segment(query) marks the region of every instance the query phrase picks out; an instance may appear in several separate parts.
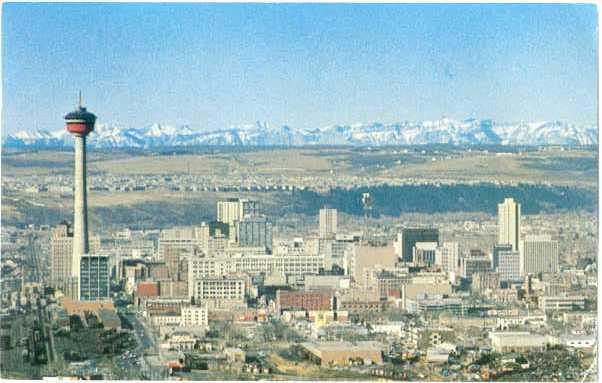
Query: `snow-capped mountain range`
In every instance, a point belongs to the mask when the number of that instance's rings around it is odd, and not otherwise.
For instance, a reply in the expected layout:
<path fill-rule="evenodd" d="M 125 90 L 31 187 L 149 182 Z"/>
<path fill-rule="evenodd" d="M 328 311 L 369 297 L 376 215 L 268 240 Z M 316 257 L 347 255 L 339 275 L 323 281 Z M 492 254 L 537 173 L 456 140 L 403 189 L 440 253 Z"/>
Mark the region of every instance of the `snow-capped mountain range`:
<path fill-rule="evenodd" d="M 393 145 L 449 144 L 460 145 L 495 144 L 508 145 L 594 145 L 598 143 L 596 126 L 586 127 L 555 121 L 507 123 L 473 119 L 463 120 L 441 119 L 439 120 L 412 122 L 408 121 L 390 124 L 373 123 L 369 124 L 338 125 L 312 129 L 293 129 L 287 126 L 273 127 L 266 123 L 259 123 L 216 131 L 205 132 L 192 130 L 187 126 L 176 126 L 156 124 L 141 128 L 126 128 L 105 124 L 97 124 L 95 130 L 88 138 L 89 145 L 98 148 L 154 148 L 164 146 L 216 145 L 221 146 L 285 146 L 330 145 L 374 146 Z M 5 147 L 23 148 L 30 147 L 40 148 L 69 146 L 73 144 L 73 139 L 65 129 L 53 132 L 43 131 L 30 132 L 24 131 L 8 136 L 2 141 Z"/>

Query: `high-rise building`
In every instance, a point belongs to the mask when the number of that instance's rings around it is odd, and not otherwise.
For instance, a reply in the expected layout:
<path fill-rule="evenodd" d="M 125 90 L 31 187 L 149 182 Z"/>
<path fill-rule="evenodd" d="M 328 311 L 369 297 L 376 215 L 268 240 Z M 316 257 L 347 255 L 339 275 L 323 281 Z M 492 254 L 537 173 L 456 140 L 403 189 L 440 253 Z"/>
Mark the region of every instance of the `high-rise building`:
<path fill-rule="evenodd" d="M 75 159 L 74 174 L 74 212 L 72 261 L 71 282 L 71 290 L 78 291 L 77 283 L 79 275 L 80 257 L 89 253 L 88 230 L 87 207 L 86 166 L 86 138 L 88 134 L 94 130 L 94 125 L 96 120 L 96 116 L 88 111 L 82 105 L 81 92 L 77 109 L 65 115 L 66 125 L 66 130 L 74 136 Z"/>
<path fill-rule="evenodd" d="M 542 235 L 538 236 L 527 236 L 519 245 L 519 250 L 521 257 L 521 275 L 543 273 L 553 273 L 558 272 L 559 255 L 558 250 L 558 242 L 552 239 L 547 235 Z"/>
<path fill-rule="evenodd" d="M 511 198 L 506 198 L 503 203 L 498 204 L 498 244 L 508 244 L 512 245 L 512 251 L 518 251 L 518 247 L 520 239 L 521 211 L 521 207 L 519 203 L 517 203 Z"/>
<path fill-rule="evenodd" d="M 188 254 L 181 249 L 175 248 L 167 248 L 164 254 L 164 261 L 167 267 L 169 275 L 170 280 L 175 281 L 185 281 L 187 278 L 187 257 L 191 254 Z"/>
<path fill-rule="evenodd" d="M 517 251 L 499 251 L 498 255 L 499 257 L 499 262 L 497 270 L 501 282 L 512 282 L 521 280 L 520 265 L 520 253 Z"/>
<path fill-rule="evenodd" d="M 80 257 L 80 263 L 79 286 L 80 287 L 78 300 L 87 301 L 106 300 L 110 298 L 110 283 L 109 256 L 89 254 Z"/>
<path fill-rule="evenodd" d="M 404 228 L 398 237 L 398 255 L 403 262 L 412 262 L 413 252 L 414 245 L 418 242 L 439 242 L 439 232 L 437 228 Z"/>
<path fill-rule="evenodd" d="M 441 246 L 437 248 L 436 255 L 436 262 L 444 271 L 449 272 L 456 272 L 458 268 L 459 260 L 459 244 L 456 242 L 444 242 Z"/>
<path fill-rule="evenodd" d="M 499 253 L 502 251 L 512 251 L 513 249 L 511 244 L 497 244 L 493 246 L 492 257 L 492 269 L 493 271 L 497 271 L 499 264 Z"/>
<path fill-rule="evenodd" d="M 73 234 L 68 223 L 64 222 L 51 230 L 51 286 L 58 289 L 64 289 L 64 282 L 70 278 L 71 274 L 71 262 L 73 250 Z"/>
<path fill-rule="evenodd" d="M 51 286 L 62 291 L 66 295 L 73 299 L 77 299 L 78 289 L 72 290 L 73 278 L 78 276 L 73 274 L 73 268 L 72 264 L 73 256 L 73 234 L 68 223 L 64 222 L 52 229 L 51 236 Z M 89 243 L 90 250 L 93 254 L 99 251 L 101 245 L 99 236 L 91 236 Z"/>
<path fill-rule="evenodd" d="M 337 210 L 330 208 L 322 208 L 319 212 L 319 232 L 320 238 L 332 238 L 336 236 L 337 230 Z"/>
<path fill-rule="evenodd" d="M 265 247 L 269 253 L 272 251 L 273 244 L 272 235 L 272 223 L 264 216 L 254 215 L 256 216 L 247 216 L 236 222 L 236 228 L 238 243 L 241 247 Z"/>
<path fill-rule="evenodd" d="M 246 199 L 234 198 L 228 198 L 228 199 L 217 202 L 217 221 L 225 223 L 231 226 L 234 226 L 235 222 L 240 220 L 247 215 L 255 215 L 259 214 L 259 203 L 260 202 Z"/>

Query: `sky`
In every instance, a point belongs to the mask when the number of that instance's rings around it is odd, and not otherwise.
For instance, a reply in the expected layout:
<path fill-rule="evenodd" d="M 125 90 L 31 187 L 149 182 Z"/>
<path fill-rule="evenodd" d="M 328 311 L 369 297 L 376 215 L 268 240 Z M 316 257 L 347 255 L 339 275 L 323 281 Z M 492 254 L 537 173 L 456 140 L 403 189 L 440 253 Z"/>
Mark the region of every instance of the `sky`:
<path fill-rule="evenodd" d="M 47 4 L 4 3 L 2 7 L 2 136 L 22 130 L 57 130 L 63 128 L 63 116 L 76 106 L 78 89 L 83 91 L 85 105 L 98 116 L 99 122 L 139 128 L 153 123 L 186 124 L 197 130 L 214 130 L 261 121 L 298 128 L 376 121 L 386 123 L 408 120 L 486 118 L 503 121 L 529 121 L 556 120 L 592 125 L 597 122 L 597 11 L 594 5 L 507 5 L 243 4 Z"/>

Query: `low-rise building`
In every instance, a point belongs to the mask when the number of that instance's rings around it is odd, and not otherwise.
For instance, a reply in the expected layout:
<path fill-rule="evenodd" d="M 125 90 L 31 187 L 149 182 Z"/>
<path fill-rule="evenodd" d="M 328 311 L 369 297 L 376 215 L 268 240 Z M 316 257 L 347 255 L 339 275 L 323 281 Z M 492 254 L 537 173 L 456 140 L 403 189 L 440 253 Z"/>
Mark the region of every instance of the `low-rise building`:
<path fill-rule="evenodd" d="M 491 346 L 494 351 L 499 352 L 521 352 L 537 350 L 544 350 L 548 344 L 557 344 L 556 339 L 552 337 L 528 332 L 492 332 L 490 334 Z"/>
<path fill-rule="evenodd" d="M 405 326 L 404 322 L 390 322 L 386 323 L 371 323 L 370 325 L 372 332 L 377 333 L 381 333 L 389 335 L 393 335 L 399 337 L 401 337 Z"/>
<path fill-rule="evenodd" d="M 208 312 L 207 307 L 201 306 L 185 306 L 181 308 L 181 317 L 180 326 L 208 326 Z"/>
<path fill-rule="evenodd" d="M 232 363 L 244 363 L 246 358 L 246 354 L 242 349 L 238 348 L 225 348 L 224 350 L 224 354 L 225 354 L 228 361 Z"/>
<path fill-rule="evenodd" d="M 597 313 L 593 312 L 565 312 L 562 317 L 565 324 L 578 327 L 584 329 L 595 329 L 597 325 Z"/>
<path fill-rule="evenodd" d="M 150 316 L 150 321 L 152 326 L 158 328 L 165 326 L 170 326 L 179 325 L 181 322 L 181 313 L 175 312 L 169 312 L 165 313 L 162 313 Z"/>
<path fill-rule="evenodd" d="M 568 311 L 581 310 L 585 309 L 585 297 L 581 296 L 575 296 L 562 295 L 558 296 L 540 296 L 538 301 L 539 305 L 539 309 L 543 311 Z"/>
<path fill-rule="evenodd" d="M 384 345 L 378 342 L 367 341 L 353 343 L 347 342 L 307 342 L 300 344 L 302 352 L 311 360 L 322 366 L 343 366 L 353 364 L 357 362 L 365 364 L 383 364 L 382 354 L 384 350 Z"/>
<path fill-rule="evenodd" d="M 406 299 L 406 310 L 411 313 L 440 313 L 444 312 L 456 314 L 463 314 L 463 301 L 459 298 L 455 298 L 442 295 L 433 295 L 419 294 L 415 299 Z"/>
<path fill-rule="evenodd" d="M 111 310 L 106 308 L 100 308 L 97 312 L 100 321 L 105 329 L 112 329 L 119 330 L 121 327 L 121 321 L 115 310 Z"/>
<path fill-rule="evenodd" d="M 194 348 L 197 343 L 197 339 L 189 334 L 183 333 L 173 333 L 169 338 L 167 342 L 169 349 L 181 351 L 186 350 L 190 350 L 194 349 Z"/>
<path fill-rule="evenodd" d="M 568 347 L 582 349 L 591 349 L 596 347 L 596 339 L 595 335 L 569 335 L 560 338 L 560 343 Z"/>
<path fill-rule="evenodd" d="M 325 289 L 350 289 L 350 277 L 343 275 L 304 275 L 304 286 L 306 290 Z"/>
<path fill-rule="evenodd" d="M 236 273 L 245 273 L 250 275 L 269 274 L 273 272 L 295 275 L 318 274 L 320 270 L 324 268 L 324 255 L 272 255 L 234 254 L 228 257 L 222 256 L 200 258 L 190 257 L 188 266 L 189 280 L 195 280 L 202 277 L 211 276 L 219 276 Z"/>
<path fill-rule="evenodd" d="M 496 326 L 498 329 L 505 330 L 514 327 L 530 325 L 540 326 L 545 326 L 547 319 L 546 313 L 539 315 L 524 315 L 502 316 L 497 317 L 497 321 Z"/>
<path fill-rule="evenodd" d="M 431 347 L 427 349 L 426 357 L 426 361 L 429 363 L 447 363 L 449 360 L 449 352 L 447 349 L 439 347 Z"/>
<path fill-rule="evenodd" d="M 276 294 L 276 305 L 279 312 L 287 310 L 326 311 L 332 309 L 333 293 L 329 290 L 297 291 L 288 291 L 278 290 Z"/>
<path fill-rule="evenodd" d="M 246 282 L 244 278 L 240 277 L 222 276 L 218 277 L 203 277 L 190 281 L 191 285 L 189 291 L 191 297 L 194 298 L 195 302 L 212 301 L 228 301 L 243 302 L 245 298 L 245 286 Z"/>

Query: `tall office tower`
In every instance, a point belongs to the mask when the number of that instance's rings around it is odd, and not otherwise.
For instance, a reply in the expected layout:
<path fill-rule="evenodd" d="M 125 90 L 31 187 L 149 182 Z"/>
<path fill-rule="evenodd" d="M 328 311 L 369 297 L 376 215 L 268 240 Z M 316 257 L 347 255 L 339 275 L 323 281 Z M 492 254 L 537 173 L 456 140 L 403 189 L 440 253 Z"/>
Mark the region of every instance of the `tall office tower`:
<path fill-rule="evenodd" d="M 533 235 L 527 237 L 519 243 L 519 251 L 521 255 L 521 275 L 535 274 L 540 273 L 553 273 L 558 272 L 559 257 L 558 242 L 554 240 L 548 235 L 541 235 L 537 236 Z"/>
<path fill-rule="evenodd" d="M 256 215 L 260 214 L 260 205 L 258 201 L 245 199 L 241 199 L 240 202 L 241 207 L 240 208 L 240 216 L 243 217 L 247 215 Z"/>
<path fill-rule="evenodd" d="M 502 251 L 512 251 L 513 249 L 511 244 L 497 244 L 493 246 L 492 257 L 492 269 L 493 271 L 497 271 L 499 264 L 499 253 Z"/>
<path fill-rule="evenodd" d="M 182 267 L 182 262 L 188 254 L 183 249 L 179 248 L 168 247 L 164 251 L 164 260 L 169 272 L 169 278 L 174 281 L 181 280 Z"/>
<path fill-rule="evenodd" d="M 64 222 L 51 230 L 51 286 L 57 289 L 64 290 L 64 282 L 70 278 L 71 272 L 71 261 L 73 250 L 73 234 L 68 223 Z"/>
<path fill-rule="evenodd" d="M 88 134 L 94 130 L 94 125 L 96 120 L 96 116 L 88 111 L 82 105 L 81 92 L 77 109 L 69 113 L 65 117 L 67 131 L 74 136 L 75 159 L 74 174 L 74 213 L 73 236 L 73 243 L 71 281 L 71 290 L 78 291 L 77 285 L 79 275 L 80 257 L 89 253 L 87 208 L 86 164 L 86 138 Z"/>
<path fill-rule="evenodd" d="M 497 270 L 499 274 L 500 282 L 510 282 L 517 281 L 521 280 L 520 265 L 520 253 L 517 251 L 499 251 L 499 262 Z"/>
<path fill-rule="evenodd" d="M 69 296 L 73 299 L 77 299 L 78 290 L 72 290 L 73 278 L 73 268 L 72 264 L 73 256 L 73 234 L 70 225 L 64 222 L 52 229 L 51 234 L 51 286 L 62 291 L 65 295 Z M 101 245 L 99 236 L 91 235 L 89 242 L 90 251 L 94 253 L 100 250 Z"/>
<path fill-rule="evenodd" d="M 246 216 L 241 220 L 236 222 L 236 231 L 239 245 L 243 247 L 265 247 L 267 251 L 271 253 L 273 244 L 272 241 L 272 223 L 264 216 L 259 216 Z"/>
<path fill-rule="evenodd" d="M 337 210 L 329 208 L 322 208 L 319 212 L 319 234 L 320 238 L 335 238 L 337 231 Z"/>
<path fill-rule="evenodd" d="M 444 242 L 441 246 L 437 248 L 436 255 L 436 264 L 440 266 L 444 271 L 449 272 L 456 272 L 458 268 L 459 258 L 459 244 L 456 242 Z"/>
<path fill-rule="evenodd" d="M 436 258 L 436 251 L 438 246 L 438 242 L 417 242 L 413 249 L 413 263 L 417 266 L 430 266 L 435 264 Z"/>
<path fill-rule="evenodd" d="M 106 300 L 110 298 L 110 283 L 109 258 L 108 256 L 88 254 L 80 258 L 80 278 L 79 286 L 80 288 L 78 300 L 85 301 L 89 301 Z"/>
<path fill-rule="evenodd" d="M 519 203 L 517 203 L 511 198 L 506 198 L 503 203 L 498 204 L 498 244 L 508 244 L 512 245 L 512 250 L 517 252 L 520 239 L 521 208 Z"/>
<path fill-rule="evenodd" d="M 234 226 L 235 222 L 241 219 L 247 215 L 259 215 L 259 203 L 260 202 L 246 199 L 234 198 L 229 198 L 225 200 L 217 202 L 217 221 L 225 223 L 231 226 Z"/>
<path fill-rule="evenodd" d="M 239 210 L 240 211 L 238 198 L 229 198 L 229 199 L 217 202 L 217 220 L 225 223 L 231 225 L 240 218 Z"/>
<path fill-rule="evenodd" d="M 404 228 L 398 237 L 398 250 L 401 261 L 406 262 L 412 262 L 413 252 L 414 245 L 418 242 L 439 242 L 439 232 L 437 228 Z"/>

